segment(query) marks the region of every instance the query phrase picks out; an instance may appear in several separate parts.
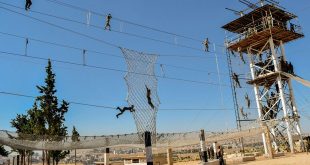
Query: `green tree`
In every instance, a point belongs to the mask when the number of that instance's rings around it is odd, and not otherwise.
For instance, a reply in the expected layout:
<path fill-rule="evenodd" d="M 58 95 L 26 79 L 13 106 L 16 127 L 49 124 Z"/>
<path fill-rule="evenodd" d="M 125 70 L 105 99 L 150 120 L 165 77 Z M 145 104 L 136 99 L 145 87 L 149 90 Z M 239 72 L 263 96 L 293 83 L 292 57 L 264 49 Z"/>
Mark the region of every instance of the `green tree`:
<path fill-rule="evenodd" d="M 1 145 L 0 148 L 0 155 L 3 156 L 7 157 L 9 154 L 9 152 L 5 149 L 3 145 Z"/>
<path fill-rule="evenodd" d="M 68 111 L 69 103 L 63 100 L 60 106 L 58 106 L 58 99 L 56 95 L 57 90 L 55 88 L 55 74 L 53 73 L 51 61 L 49 60 L 47 65 L 46 70 L 47 75 L 45 79 L 45 84 L 41 86 L 37 86 L 38 89 L 42 96 L 37 97 L 37 101 L 39 101 L 41 110 L 45 120 L 45 134 L 49 138 L 45 140 L 52 141 L 62 141 L 67 135 L 67 128 L 64 124 L 65 120 L 65 115 Z M 58 162 L 68 154 L 68 151 L 46 151 L 45 154 L 48 165 L 50 165 L 50 159 L 51 157 L 54 163 L 58 164 Z"/>
<path fill-rule="evenodd" d="M 58 99 L 56 95 L 57 90 L 55 88 L 55 74 L 53 73 L 51 61 L 49 59 L 46 69 L 47 75 L 45 79 L 45 84 L 37 87 L 41 95 L 37 97 L 34 104 L 32 108 L 28 110 L 26 115 L 22 114 L 18 114 L 15 119 L 11 120 L 11 125 L 16 128 L 19 138 L 28 138 L 23 135 L 28 135 L 30 134 L 35 137 L 44 137 L 44 140 L 49 141 L 62 141 L 67 135 L 67 128 L 64 124 L 65 120 L 65 115 L 68 111 L 69 103 L 63 100 L 62 100 L 60 105 L 58 105 Z M 50 161 L 52 157 L 53 164 L 58 164 L 60 160 L 64 158 L 70 152 L 66 151 L 43 151 L 43 165 L 46 159 L 47 164 L 50 165 Z M 31 151 L 27 151 L 19 150 L 22 157 L 22 164 L 25 164 L 25 156 L 26 154 L 30 155 L 34 153 Z"/>

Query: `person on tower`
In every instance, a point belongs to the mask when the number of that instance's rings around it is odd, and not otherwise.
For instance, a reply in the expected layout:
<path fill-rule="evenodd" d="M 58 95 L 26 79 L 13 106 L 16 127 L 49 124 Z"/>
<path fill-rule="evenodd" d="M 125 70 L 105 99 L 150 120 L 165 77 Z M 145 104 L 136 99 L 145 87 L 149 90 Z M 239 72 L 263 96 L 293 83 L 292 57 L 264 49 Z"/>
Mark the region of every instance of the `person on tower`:
<path fill-rule="evenodd" d="M 134 105 L 129 106 L 131 107 L 122 107 L 124 108 L 117 107 L 116 109 L 120 111 L 121 112 L 116 115 L 116 116 L 118 119 L 120 115 L 121 115 L 126 111 L 135 112 Z"/>
<path fill-rule="evenodd" d="M 110 19 L 111 20 L 112 19 L 112 15 L 110 14 L 109 13 L 106 17 L 105 30 L 107 30 L 111 31 Z"/>
<path fill-rule="evenodd" d="M 25 10 L 28 11 L 30 8 L 32 4 L 32 1 L 30 0 L 26 0 L 25 6 Z"/>

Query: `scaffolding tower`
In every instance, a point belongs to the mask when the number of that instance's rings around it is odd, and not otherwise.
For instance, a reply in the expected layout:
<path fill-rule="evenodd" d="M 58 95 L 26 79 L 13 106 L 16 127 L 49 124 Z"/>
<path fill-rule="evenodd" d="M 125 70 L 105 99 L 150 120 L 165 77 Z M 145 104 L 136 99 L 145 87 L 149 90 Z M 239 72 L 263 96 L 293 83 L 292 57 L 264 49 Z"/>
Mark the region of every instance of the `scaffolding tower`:
<path fill-rule="evenodd" d="M 261 1 L 248 7 L 252 10 L 245 14 L 245 11 L 240 12 L 240 17 L 221 27 L 232 33 L 232 37 L 227 37 L 225 42 L 228 54 L 239 54 L 241 58 L 245 53 L 248 58 L 247 64 L 249 65 L 250 73 L 248 77 L 247 84 L 253 86 L 258 118 L 260 124 L 266 131 L 262 134 L 262 138 L 264 146 L 265 154 L 271 156 L 272 152 L 282 149 L 295 153 L 294 147 L 295 141 L 300 140 L 302 144 L 301 128 L 299 120 L 300 118 L 294 96 L 291 80 L 288 74 L 294 75 L 293 65 L 287 61 L 284 48 L 284 44 L 298 39 L 304 37 L 300 26 L 295 23 L 297 16 L 291 13 L 274 3 L 263 3 L 266 1 Z M 233 77 L 231 81 L 236 81 Z M 240 124 L 240 119 L 236 122 Z"/>

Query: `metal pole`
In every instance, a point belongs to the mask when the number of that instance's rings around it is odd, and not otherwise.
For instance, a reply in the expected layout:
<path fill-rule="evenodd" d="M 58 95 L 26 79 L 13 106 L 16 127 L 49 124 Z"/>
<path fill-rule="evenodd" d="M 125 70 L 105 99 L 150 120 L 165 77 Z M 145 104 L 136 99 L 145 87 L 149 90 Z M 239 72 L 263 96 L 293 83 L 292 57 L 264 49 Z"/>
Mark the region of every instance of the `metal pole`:
<path fill-rule="evenodd" d="M 173 165 L 172 153 L 172 149 L 170 148 L 168 148 L 167 151 L 167 161 L 168 165 Z"/>
<path fill-rule="evenodd" d="M 292 135 L 291 131 L 290 120 L 288 115 L 286 103 L 282 79 L 280 74 L 277 79 L 281 101 L 282 106 L 283 108 L 284 118 L 287 128 L 286 127 L 288 137 L 288 141 L 290 146 L 291 153 L 294 153 L 294 147 Z M 275 67 L 275 71 L 278 71 L 278 67 L 277 62 L 275 49 L 273 39 L 271 36 L 270 41 L 270 46 L 272 54 L 272 59 Z"/>
<path fill-rule="evenodd" d="M 259 89 L 257 85 L 255 83 L 254 85 L 255 100 L 256 102 L 257 108 L 259 119 L 262 120 L 262 115 L 261 111 L 262 109 L 262 105 L 260 103 Z M 248 57 L 250 60 L 250 67 L 252 80 L 256 79 L 256 75 L 254 67 L 254 63 L 251 55 L 251 53 L 248 49 Z M 266 137 L 265 133 L 262 133 L 262 137 L 264 148 L 265 155 L 268 155 L 267 143 L 266 142 Z M 261 125 L 262 127 L 262 122 Z"/>
<path fill-rule="evenodd" d="M 145 145 L 146 157 L 147 165 L 153 165 L 153 161 L 152 148 L 151 132 L 147 131 L 145 133 Z"/>
<path fill-rule="evenodd" d="M 76 149 L 74 150 L 75 154 L 74 152 L 75 157 L 75 161 L 74 159 L 75 162 L 75 165 L 76 165 L 76 161 L 77 163 L 76 158 Z"/>
<path fill-rule="evenodd" d="M 106 148 L 106 150 L 104 154 L 104 165 L 109 165 L 109 158 L 110 148 Z"/>
<path fill-rule="evenodd" d="M 206 148 L 205 139 L 205 133 L 203 129 L 200 131 L 200 143 L 201 153 L 201 157 L 203 164 L 207 162 L 208 162 L 207 152 Z"/>
<path fill-rule="evenodd" d="M 303 151 L 305 151 L 305 145 L 303 141 L 301 133 L 301 129 L 299 120 L 299 116 L 297 108 L 297 105 L 295 100 L 294 93 L 291 81 L 291 77 L 290 79 L 289 77 L 288 82 L 290 94 L 290 98 L 292 103 L 293 112 L 296 117 L 295 119 L 294 117 L 294 119 L 296 123 L 296 128 L 298 135 L 299 133 L 299 137 L 301 144 L 301 148 L 302 146 Z M 286 56 L 284 47 L 283 42 L 284 41 L 280 41 L 281 54 L 284 60 L 285 62 L 286 60 Z"/>

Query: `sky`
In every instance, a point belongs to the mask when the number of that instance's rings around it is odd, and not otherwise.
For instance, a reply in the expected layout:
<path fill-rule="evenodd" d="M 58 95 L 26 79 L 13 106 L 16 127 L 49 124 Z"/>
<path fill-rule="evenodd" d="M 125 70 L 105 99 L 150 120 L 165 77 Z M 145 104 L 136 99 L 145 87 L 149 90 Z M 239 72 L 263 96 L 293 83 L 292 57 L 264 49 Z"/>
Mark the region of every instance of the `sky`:
<path fill-rule="evenodd" d="M 221 0 L 217 1 L 195 0 L 158 0 L 154 1 L 136 0 L 127 1 L 123 0 L 58 0 L 60 1 L 87 9 L 92 12 L 80 11 L 53 3 L 48 0 L 33 0 L 32 10 L 50 14 L 87 23 L 87 16 L 90 12 L 89 23 L 102 29 L 57 19 L 5 5 L 0 2 L 0 6 L 65 28 L 71 31 L 58 28 L 0 8 L 0 32 L 13 34 L 76 47 L 89 50 L 122 56 L 120 49 L 106 44 L 100 41 L 107 42 L 122 47 L 146 53 L 159 54 L 158 63 L 164 64 L 162 68 L 156 64 L 156 74 L 174 78 L 214 83 L 208 84 L 180 81 L 163 78 L 158 78 L 158 94 L 161 102 L 157 116 L 157 132 L 178 132 L 195 131 L 202 129 L 209 131 L 221 131 L 235 129 L 236 125 L 226 59 L 223 46 L 226 34 L 220 27 L 238 17 L 231 12 L 224 9 L 227 7 L 238 10 L 247 8 L 236 0 Z M 124 78 L 126 72 L 119 72 L 53 62 L 53 70 L 56 75 L 57 96 L 61 99 L 83 103 L 115 107 L 120 106 L 126 106 L 127 87 Z M 70 130 L 75 125 L 81 135 L 95 135 L 120 134 L 136 132 L 136 126 L 130 113 L 124 113 L 118 120 L 115 116 L 118 111 L 110 109 L 71 104 L 69 111 L 66 115 L 66 124 Z M 36 85 L 44 85 L 46 61 L 25 57 L 19 57 L 0 53 L 0 91 L 34 96 L 38 96 Z M 299 16 L 298 20 L 306 37 L 285 45 L 288 60 L 294 64 L 296 74 L 310 81 L 308 46 L 310 31 L 310 21 L 307 17 L 310 11 L 310 2 L 306 0 L 294 1 L 282 0 L 280 5 Z M 32 56 L 83 64 L 83 51 L 37 42 L 30 39 L 27 49 L 27 55 Z M 29 98 L 0 94 L 0 129 L 11 130 L 10 121 L 18 114 L 25 113 L 32 105 L 35 99 Z M 303 132 L 310 132 L 310 114 L 309 109 L 310 89 L 293 82 L 297 103 L 302 115 L 301 120 Z M 86 51 L 85 62 L 89 65 L 93 65 L 112 69 L 127 70 L 125 59 Z M 25 54 L 25 39 L 6 35 L 0 34 L 0 51 L 21 54 Z M 172 43 L 168 44 L 135 37 L 104 30 L 105 17 L 96 15 L 93 11 L 104 14 L 112 13 L 111 26 L 112 30 L 136 34 Z M 195 40 L 188 39 L 147 29 L 121 21 L 119 19 L 194 38 Z M 210 45 L 211 52 L 207 53 L 203 51 L 202 41 L 207 37 L 216 46 Z M 0 0 L 2 2 L 23 8 L 25 4 L 23 0 L 12 1 L 8 0 Z M 179 109 L 226 109 L 222 110 L 177 110 Z M 217 65 L 219 69 L 221 81 L 219 83 Z M 186 45 L 196 49 L 186 48 L 179 45 Z M 90 36 L 96 40 L 85 36 Z"/>

